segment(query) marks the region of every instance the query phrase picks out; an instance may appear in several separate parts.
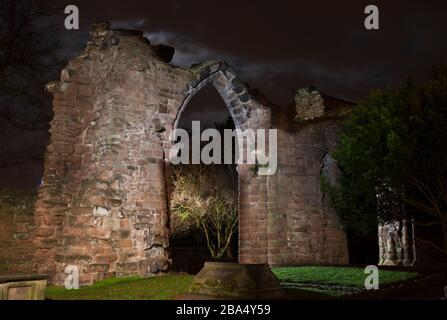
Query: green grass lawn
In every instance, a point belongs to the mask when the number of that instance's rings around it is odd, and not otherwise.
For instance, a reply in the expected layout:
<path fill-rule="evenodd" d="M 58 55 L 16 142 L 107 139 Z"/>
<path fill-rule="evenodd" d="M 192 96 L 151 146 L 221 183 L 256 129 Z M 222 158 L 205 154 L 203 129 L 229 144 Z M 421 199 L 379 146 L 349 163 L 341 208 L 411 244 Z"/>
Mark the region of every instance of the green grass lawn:
<path fill-rule="evenodd" d="M 347 267 L 303 266 L 301 267 L 276 267 L 272 268 L 273 273 L 276 275 L 281 282 L 300 283 L 308 283 L 328 285 L 335 285 L 351 287 L 364 288 L 364 281 L 367 276 L 364 272 L 364 268 Z M 388 270 L 379 270 L 379 285 L 383 285 L 388 284 L 402 282 L 416 277 L 418 273 L 412 272 L 392 271 Z"/>
<path fill-rule="evenodd" d="M 314 266 L 303 266 L 301 267 L 280 267 L 272 268 L 272 272 L 277 276 L 287 292 L 299 298 L 306 298 L 306 291 L 310 297 L 318 298 L 332 298 L 341 297 L 347 294 L 351 294 L 365 289 L 364 285 L 365 279 L 368 275 L 364 273 L 364 268 L 348 267 Z M 400 283 L 414 278 L 419 275 L 414 272 L 409 272 L 386 270 L 379 270 L 379 288 L 396 283 Z M 300 286 L 293 288 L 293 284 L 300 284 Z M 310 286 L 306 287 L 306 284 L 314 286 Z"/>
<path fill-rule="evenodd" d="M 46 292 L 47 299 L 62 300 L 167 300 L 175 299 L 177 295 L 187 293 L 192 280 L 193 276 L 168 274 L 163 276 L 145 278 L 137 276 L 122 278 L 113 278 L 104 280 L 87 287 L 83 287 L 78 290 L 68 290 L 63 287 L 47 287 Z M 324 288 L 312 287 L 287 288 L 286 291 L 298 299 L 321 299 L 339 297 L 349 293 L 339 289 L 335 290 L 330 286 L 353 287 L 364 290 L 364 282 L 367 275 L 362 268 L 346 267 L 304 266 L 300 267 L 276 267 L 271 269 L 278 278 L 282 284 L 308 284 L 328 286 Z M 386 270 L 379 270 L 379 280 L 380 286 L 388 284 L 403 282 L 416 277 L 418 273 Z"/>
<path fill-rule="evenodd" d="M 112 278 L 101 281 L 87 287 L 83 287 L 77 290 L 68 290 L 63 287 L 48 287 L 46 290 L 46 298 L 57 300 L 169 300 L 174 299 L 176 295 L 188 292 L 193 276 L 187 275 L 165 275 L 163 276 L 145 278 L 137 276 L 122 278 Z"/>

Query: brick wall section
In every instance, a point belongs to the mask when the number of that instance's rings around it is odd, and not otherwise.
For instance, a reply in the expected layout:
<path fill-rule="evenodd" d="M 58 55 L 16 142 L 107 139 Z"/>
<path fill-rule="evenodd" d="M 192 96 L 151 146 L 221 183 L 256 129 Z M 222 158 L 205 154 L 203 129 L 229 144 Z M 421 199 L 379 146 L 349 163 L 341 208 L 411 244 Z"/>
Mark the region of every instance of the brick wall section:
<path fill-rule="evenodd" d="M 35 228 L 34 221 L 34 208 L 36 197 L 35 191 L 31 190 L 0 190 L 0 273 L 8 273 L 12 272 L 25 273 L 32 271 L 33 267 L 33 263 L 34 251 L 32 243 L 33 232 Z"/>
<path fill-rule="evenodd" d="M 38 228 L 36 243 L 39 253 L 39 271 L 50 273 L 54 283 L 62 283 L 64 276 L 63 270 L 67 264 L 80 266 L 82 284 L 88 284 L 108 276 L 135 274 L 146 275 L 168 269 L 168 258 L 165 252 L 168 244 L 165 184 L 162 167 L 164 162 L 160 138 L 155 131 L 165 121 L 168 108 L 167 99 L 152 99 L 156 84 L 161 85 L 165 79 L 177 80 L 173 72 L 169 73 L 163 63 L 155 59 L 152 47 L 138 34 L 128 33 L 124 35 L 106 30 L 106 26 L 100 24 L 92 33 L 92 40 L 79 58 L 72 61 L 62 73 L 61 81 L 48 86 L 54 96 L 54 117 L 51 128 L 52 138 L 48 150 L 45 172 L 45 184 L 40 193 L 37 206 Z"/>
<path fill-rule="evenodd" d="M 329 207 L 328 202 L 320 188 L 320 180 L 322 168 L 322 160 L 325 154 L 332 151 L 335 146 L 338 129 L 336 122 L 330 121 L 323 121 L 299 125 L 294 131 L 280 130 L 278 137 L 278 156 L 279 170 L 276 176 L 276 214 L 271 216 L 272 230 L 269 259 L 270 264 L 339 264 L 348 263 L 348 255 L 346 235 L 333 209 Z"/>

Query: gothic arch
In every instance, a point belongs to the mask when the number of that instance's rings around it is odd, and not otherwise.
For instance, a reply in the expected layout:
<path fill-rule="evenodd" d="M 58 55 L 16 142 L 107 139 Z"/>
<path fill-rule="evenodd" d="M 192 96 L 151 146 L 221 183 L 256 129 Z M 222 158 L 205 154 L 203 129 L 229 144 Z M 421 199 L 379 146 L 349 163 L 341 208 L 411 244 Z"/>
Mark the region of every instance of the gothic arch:
<path fill-rule="evenodd" d="M 252 99 L 245 84 L 241 82 L 235 72 L 222 60 L 209 60 L 191 68 L 191 71 L 194 76 L 187 89 L 185 96 L 180 105 L 172 127 L 172 129 L 176 128 L 181 115 L 187 106 L 191 98 L 198 92 L 208 84 L 212 84 L 219 94 L 227 107 L 236 127 L 242 130 L 247 129 L 248 123 L 250 104 Z"/>
<path fill-rule="evenodd" d="M 209 84 L 213 85 L 225 104 L 237 129 L 241 130 L 252 129 L 257 129 L 260 122 L 259 118 L 251 118 L 253 114 L 257 115 L 258 108 L 263 110 L 263 106 L 257 104 L 255 100 L 250 94 L 247 86 L 241 82 L 236 73 L 223 60 L 208 60 L 189 69 L 192 76 L 182 100 L 178 107 L 175 118 L 169 130 L 175 130 L 183 113 L 192 97 Z M 239 229 L 239 250 L 238 257 L 240 263 L 263 263 L 267 262 L 267 238 L 263 238 L 259 239 L 257 232 L 253 229 L 251 225 L 254 221 L 258 222 L 256 208 L 253 204 L 249 194 L 252 187 L 256 188 L 265 177 L 254 177 L 251 164 L 237 164 L 238 178 L 238 199 Z M 259 229 L 266 233 L 267 229 L 266 220 L 260 220 L 258 226 Z M 166 156 L 169 150 L 165 150 L 165 162 L 169 165 Z M 257 250 L 257 254 L 255 254 L 253 249 Z M 171 146 L 171 141 L 167 144 Z"/>

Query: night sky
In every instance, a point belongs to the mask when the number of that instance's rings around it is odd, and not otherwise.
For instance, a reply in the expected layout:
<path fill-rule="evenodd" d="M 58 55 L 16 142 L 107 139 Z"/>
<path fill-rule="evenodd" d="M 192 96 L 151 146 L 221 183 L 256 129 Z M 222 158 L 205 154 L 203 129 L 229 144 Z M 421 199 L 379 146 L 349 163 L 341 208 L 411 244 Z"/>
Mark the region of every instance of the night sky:
<path fill-rule="evenodd" d="M 429 78 L 433 64 L 447 61 L 447 1 L 360 1 L 264 1 L 159 1 L 65 0 L 56 2 L 61 7 L 58 26 L 54 33 L 60 40 L 59 55 L 65 59 L 76 57 L 85 46 L 92 23 L 101 20 L 108 20 L 114 28 L 142 29 L 153 44 L 162 43 L 177 48 L 172 64 L 187 66 L 211 58 L 220 58 L 226 60 L 252 88 L 257 88 L 276 104 L 284 107 L 292 102 L 294 89 L 312 85 L 325 94 L 356 102 L 361 100 L 373 89 L 390 86 L 397 86 L 411 76 L 419 82 Z M 17 154 L 42 153 L 46 142 L 46 135 L 29 133 L 18 139 L 16 133 L 5 134 L 2 143 L 15 136 L 12 148 L 2 148 L 2 158 Z M 22 166 L 18 169 L 0 168 L 0 187 L 11 185 L 16 187 L 34 185 L 41 171 L 41 164 L 35 161 L 32 167 Z M 64 30 L 63 25 L 64 14 L 63 7 L 69 4 L 77 5 L 80 11 L 80 30 Z M 364 9 L 369 3 L 380 7 L 380 30 L 367 31 L 364 27 Z"/>
<path fill-rule="evenodd" d="M 447 61 L 447 1 L 358 1 L 227 1 L 153 1 L 70 0 L 57 2 L 78 5 L 80 12 L 80 31 L 62 31 L 63 48 L 72 55 L 76 55 L 86 42 L 88 31 L 94 21 L 105 20 L 112 22 L 112 27 L 141 29 L 152 43 L 162 43 L 176 47 L 176 54 L 172 62 L 185 67 L 214 56 L 227 61 L 251 87 L 258 88 L 277 104 L 284 105 L 292 102 L 292 90 L 300 87 L 313 85 L 327 94 L 348 100 L 359 101 L 371 90 L 380 87 L 397 85 L 410 76 L 422 81 L 429 76 L 433 64 Z M 380 7 L 380 30 L 369 31 L 364 28 L 364 9 L 369 3 Z"/>

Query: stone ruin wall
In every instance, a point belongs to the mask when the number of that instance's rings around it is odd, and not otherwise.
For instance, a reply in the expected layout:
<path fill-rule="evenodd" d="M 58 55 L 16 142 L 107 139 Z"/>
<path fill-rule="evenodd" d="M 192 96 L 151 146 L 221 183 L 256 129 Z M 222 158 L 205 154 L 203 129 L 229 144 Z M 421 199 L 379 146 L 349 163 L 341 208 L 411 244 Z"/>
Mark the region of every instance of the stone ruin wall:
<path fill-rule="evenodd" d="M 32 190 L 10 190 L 4 189 L 0 191 L 0 273 L 23 272 L 29 272 L 33 269 L 34 247 L 32 241 L 33 233 L 35 229 L 34 218 L 34 209 L 36 198 L 36 193 Z"/>
<path fill-rule="evenodd" d="M 243 85 L 234 80 L 235 74 L 220 62 L 209 62 L 187 70 L 169 65 L 157 57 L 154 49 L 139 33 L 108 30 L 100 24 L 92 34 L 92 40 L 79 58 L 74 60 L 63 70 L 60 81 L 48 85 L 48 90 L 54 94 L 54 118 L 51 124 L 52 136 L 45 162 L 45 183 L 40 192 L 36 208 L 37 223 L 36 238 L 38 272 L 54 274 L 53 282 L 59 283 L 63 281 L 65 265 L 80 265 L 81 283 L 90 283 L 105 277 L 115 275 L 121 276 L 133 274 L 147 275 L 169 270 L 168 246 L 169 242 L 166 185 L 165 176 L 168 165 L 165 160 L 170 144 L 169 137 L 180 109 L 193 94 L 211 81 L 231 108 L 232 115 L 238 125 L 248 127 L 253 121 L 261 121 L 266 114 L 254 106 Z M 258 221 L 254 211 L 260 206 L 255 197 L 244 195 L 262 178 L 250 180 L 249 167 L 240 169 L 241 186 L 241 221 Z M 253 248 L 247 256 L 241 255 L 241 261 L 254 262 L 266 262 L 257 236 L 265 231 L 254 232 L 246 246 Z M 228 85 L 235 87 L 234 92 L 229 90 Z M 249 120 L 248 109 L 253 109 Z"/>
<path fill-rule="evenodd" d="M 67 265 L 78 265 L 81 284 L 89 284 L 108 276 L 147 275 L 167 271 L 170 263 L 169 250 L 169 220 L 166 188 L 169 164 L 165 157 L 171 144 L 169 137 L 179 115 L 193 95 L 208 83 L 212 83 L 224 100 L 238 128 L 272 128 L 270 106 L 253 94 L 223 61 L 213 60 L 185 69 L 170 65 L 157 55 L 157 50 L 138 32 L 109 30 L 106 23 L 95 25 L 86 49 L 61 72 L 61 80 L 48 84 L 46 89 L 53 94 L 54 117 L 51 123 L 51 138 L 45 158 L 44 182 L 39 191 L 35 206 L 34 226 L 30 227 L 29 250 L 34 252 L 33 271 L 50 274 L 52 283 L 62 284 L 66 276 L 63 271 Z M 317 124 L 291 132 L 278 128 L 278 153 L 279 171 L 274 177 L 253 175 L 253 165 L 239 165 L 239 262 L 246 263 L 294 264 L 301 263 L 347 263 L 346 238 L 333 211 L 325 204 L 319 186 L 322 156 L 334 142 L 330 136 L 331 128 Z"/>
<path fill-rule="evenodd" d="M 298 113 L 296 128 L 289 130 L 278 130 L 278 171 L 275 177 L 275 196 L 278 206 L 274 227 L 276 240 L 270 256 L 270 263 L 283 265 L 304 264 L 347 264 L 349 261 L 346 235 L 335 211 L 330 207 L 328 197 L 321 191 L 321 179 L 322 175 L 330 174 L 332 180 L 336 178 L 338 169 L 330 155 L 335 149 L 338 139 L 338 133 L 340 129 L 339 120 L 331 118 L 324 118 L 324 108 L 322 99 L 318 99 L 320 106 L 313 103 L 305 106 L 297 104 L 297 108 L 304 112 Z M 306 121 L 302 118 L 300 114 L 310 118 Z"/>

